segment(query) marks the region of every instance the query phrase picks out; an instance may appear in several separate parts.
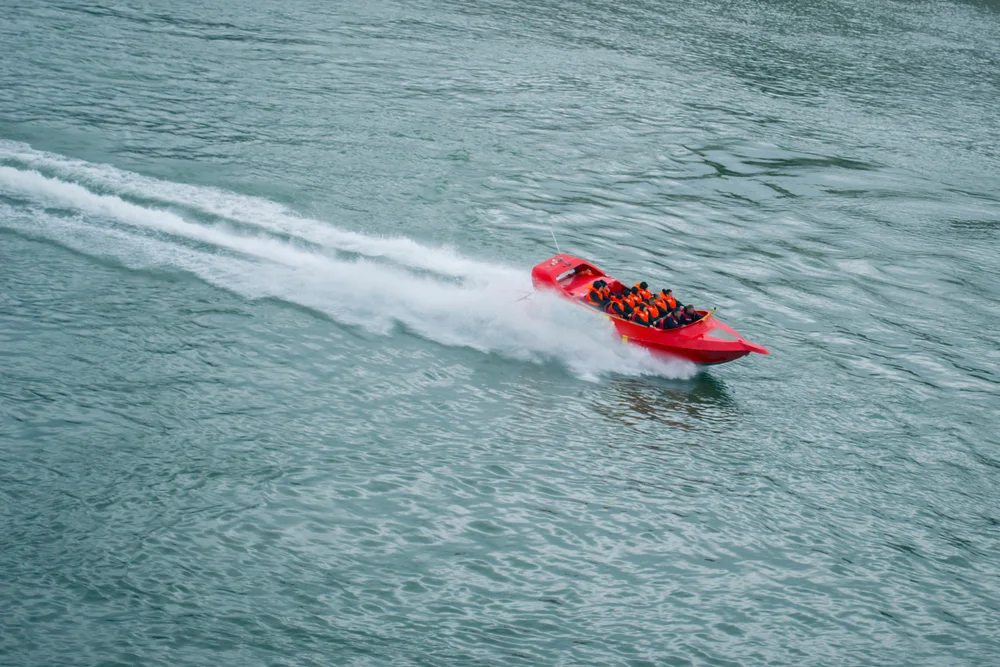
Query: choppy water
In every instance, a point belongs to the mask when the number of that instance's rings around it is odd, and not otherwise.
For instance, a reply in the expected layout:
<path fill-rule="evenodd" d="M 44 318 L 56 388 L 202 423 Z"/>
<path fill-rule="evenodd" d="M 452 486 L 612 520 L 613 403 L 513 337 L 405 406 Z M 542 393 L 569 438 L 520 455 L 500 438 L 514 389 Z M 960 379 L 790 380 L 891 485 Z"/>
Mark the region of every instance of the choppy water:
<path fill-rule="evenodd" d="M 0 662 L 4 665 L 978 664 L 1000 662 L 1000 258 L 1000 8 L 990 2 L 354 2 L 4 2 L 0 36 Z M 529 266 L 552 254 L 550 225 L 564 248 L 626 279 L 646 278 L 710 308 L 773 353 L 702 372 L 618 346 L 589 314 L 542 297 L 526 298 Z"/>

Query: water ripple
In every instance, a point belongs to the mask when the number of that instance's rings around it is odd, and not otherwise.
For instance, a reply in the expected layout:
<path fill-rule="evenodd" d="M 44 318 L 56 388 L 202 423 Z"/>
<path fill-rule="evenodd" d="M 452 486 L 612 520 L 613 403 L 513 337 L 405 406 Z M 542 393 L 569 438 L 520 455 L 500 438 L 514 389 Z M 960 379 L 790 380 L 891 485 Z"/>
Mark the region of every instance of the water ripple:
<path fill-rule="evenodd" d="M 988 3 L 799 3 L 389 2 L 338 8 L 303 0 L 282 5 L 12 2 L 0 32 L 0 408 L 0 662 L 14 664 L 422 664 L 983 664 L 998 662 L 1000 530 L 996 394 L 1000 377 L 997 153 L 1000 22 Z M 569 311 L 508 308 L 534 262 L 551 254 L 552 230 L 562 246 L 627 279 L 645 279 L 712 307 L 773 355 L 688 377 L 691 369 L 640 373 L 644 359 L 601 356 L 607 345 Z M 376 278 L 389 268 L 420 287 L 402 297 Z"/>

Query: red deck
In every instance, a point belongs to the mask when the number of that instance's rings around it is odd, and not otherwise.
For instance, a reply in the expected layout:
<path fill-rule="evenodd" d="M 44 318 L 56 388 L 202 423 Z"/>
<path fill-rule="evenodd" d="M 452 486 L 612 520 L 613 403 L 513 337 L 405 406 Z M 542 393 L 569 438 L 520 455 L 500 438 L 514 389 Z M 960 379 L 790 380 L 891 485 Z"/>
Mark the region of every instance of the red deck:
<path fill-rule="evenodd" d="M 699 311 L 702 320 L 671 330 L 661 330 L 641 325 L 602 313 L 599 313 L 612 321 L 623 342 L 635 344 L 661 354 L 683 358 L 702 365 L 718 364 L 734 360 L 752 353 L 770 354 L 765 348 L 745 340 L 737 332 L 714 316 L 713 312 Z M 617 281 L 589 262 L 566 254 L 560 254 L 535 266 L 532 271 L 532 278 L 535 288 L 553 290 L 589 309 L 597 311 L 587 303 L 586 298 L 589 286 L 598 278 L 602 278 L 612 285 Z"/>

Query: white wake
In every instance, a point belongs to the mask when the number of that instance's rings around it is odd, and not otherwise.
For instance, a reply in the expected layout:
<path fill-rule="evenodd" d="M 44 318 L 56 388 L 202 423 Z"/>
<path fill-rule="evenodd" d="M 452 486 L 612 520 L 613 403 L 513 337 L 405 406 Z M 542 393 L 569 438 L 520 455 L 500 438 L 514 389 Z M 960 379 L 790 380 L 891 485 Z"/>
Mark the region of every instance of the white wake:
<path fill-rule="evenodd" d="M 186 271 L 213 285 L 252 298 L 275 298 L 310 308 L 337 321 L 388 335 L 400 324 L 413 333 L 445 345 L 462 346 L 526 361 L 559 362 L 581 377 L 593 378 L 608 373 L 689 377 L 696 371 L 692 364 L 655 358 L 640 349 L 618 343 L 612 327 L 602 318 L 547 294 L 520 298 L 531 291 L 529 268 L 516 269 L 464 257 L 450 249 L 424 245 L 406 238 L 383 238 L 342 230 L 324 222 L 303 217 L 279 204 L 218 189 L 166 182 L 113 168 L 37 151 L 23 144 L 0 141 L 0 194 L 14 204 L 0 203 L 0 225 L 33 236 L 46 238 L 88 254 L 110 258 L 132 269 L 166 266 Z"/>

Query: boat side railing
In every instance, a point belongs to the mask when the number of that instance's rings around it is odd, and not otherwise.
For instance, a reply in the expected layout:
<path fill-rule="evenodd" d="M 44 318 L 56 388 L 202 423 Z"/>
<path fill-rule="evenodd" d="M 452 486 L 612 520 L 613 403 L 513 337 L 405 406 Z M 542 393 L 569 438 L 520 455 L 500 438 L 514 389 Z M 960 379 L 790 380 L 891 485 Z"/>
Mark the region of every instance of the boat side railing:
<path fill-rule="evenodd" d="M 706 320 L 717 312 L 717 308 L 713 308 L 712 310 L 708 312 L 702 317 L 698 320 L 688 324 L 695 324 L 702 321 Z M 688 326 L 687 324 L 683 326 Z"/>

